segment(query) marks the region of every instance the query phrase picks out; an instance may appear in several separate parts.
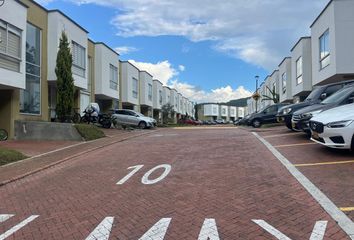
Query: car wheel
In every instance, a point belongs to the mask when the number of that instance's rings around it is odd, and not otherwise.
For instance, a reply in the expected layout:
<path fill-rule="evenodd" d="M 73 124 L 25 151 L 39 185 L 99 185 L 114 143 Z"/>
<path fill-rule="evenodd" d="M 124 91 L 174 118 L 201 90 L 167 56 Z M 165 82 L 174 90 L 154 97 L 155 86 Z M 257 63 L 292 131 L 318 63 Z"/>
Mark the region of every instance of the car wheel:
<path fill-rule="evenodd" d="M 147 126 L 146 122 L 143 122 L 143 121 L 139 123 L 138 126 L 140 129 L 145 129 Z"/>
<path fill-rule="evenodd" d="M 354 152 L 354 134 L 351 141 L 351 151 Z"/>
<path fill-rule="evenodd" d="M 311 135 L 311 131 L 310 130 L 306 130 L 305 132 L 308 138 L 310 139 L 312 134 Z"/>
<path fill-rule="evenodd" d="M 262 125 L 260 120 L 258 119 L 256 119 L 252 121 L 252 125 L 254 128 L 258 128 Z"/>
<path fill-rule="evenodd" d="M 287 121 L 286 126 L 286 127 L 292 131 L 294 131 L 295 133 L 295 131 L 292 127 L 291 123 L 288 123 Z"/>

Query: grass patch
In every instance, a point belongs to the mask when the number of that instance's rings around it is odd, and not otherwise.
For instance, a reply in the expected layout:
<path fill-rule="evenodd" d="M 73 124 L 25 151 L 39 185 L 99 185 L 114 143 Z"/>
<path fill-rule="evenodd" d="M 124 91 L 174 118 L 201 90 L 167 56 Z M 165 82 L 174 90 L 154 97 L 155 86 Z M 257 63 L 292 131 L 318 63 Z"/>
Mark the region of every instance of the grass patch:
<path fill-rule="evenodd" d="M 87 141 L 94 140 L 100 138 L 105 137 L 105 135 L 102 130 L 97 127 L 97 126 L 90 124 L 75 124 L 74 126 L 82 137 Z"/>
<path fill-rule="evenodd" d="M 21 153 L 17 151 L 3 148 L 0 148 L 0 166 L 4 165 L 21 160 L 27 158 L 27 156 L 26 156 Z"/>

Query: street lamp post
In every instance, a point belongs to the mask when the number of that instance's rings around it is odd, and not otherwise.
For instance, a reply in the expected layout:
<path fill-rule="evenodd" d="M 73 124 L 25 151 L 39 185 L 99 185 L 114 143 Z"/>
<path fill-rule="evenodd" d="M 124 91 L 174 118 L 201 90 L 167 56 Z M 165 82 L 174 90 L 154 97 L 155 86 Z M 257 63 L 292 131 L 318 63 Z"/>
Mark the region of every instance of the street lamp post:
<path fill-rule="evenodd" d="M 255 76 L 256 82 L 256 91 L 253 97 L 256 102 L 254 103 L 256 103 L 255 106 L 256 109 L 255 110 L 256 114 L 258 111 L 258 101 L 259 97 L 258 88 L 258 84 L 259 76 L 257 75 Z"/>

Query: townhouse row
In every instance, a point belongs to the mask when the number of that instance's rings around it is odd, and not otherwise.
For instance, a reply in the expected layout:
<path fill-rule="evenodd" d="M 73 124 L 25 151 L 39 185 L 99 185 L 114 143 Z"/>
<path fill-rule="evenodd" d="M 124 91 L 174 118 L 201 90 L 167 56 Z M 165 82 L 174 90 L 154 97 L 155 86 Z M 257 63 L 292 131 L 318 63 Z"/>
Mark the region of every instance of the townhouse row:
<path fill-rule="evenodd" d="M 270 75 L 266 77 L 264 81 L 259 87 L 257 91 L 261 96 L 265 95 L 267 96 L 271 95 L 268 89 L 275 89 L 281 103 L 296 103 L 304 100 L 309 94 L 315 86 L 336 82 L 354 79 L 354 0 L 331 0 L 310 26 L 311 32 L 311 36 L 301 37 L 291 50 L 290 56 L 283 59 L 276 70 Z M 257 105 L 257 112 L 274 103 L 273 101 L 262 101 L 262 97 L 257 102 L 252 98 L 247 102 L 249 113 L 256 112 Z"/>
<path fill-rule="evenodd" d="M 56 116 L 55 112 L 57 92 L 55 71 L 58 48 L 61 35 L 64 30 L 68 38 L 73 58 L 73 64 L 72 69 L 75 88 L 75 110 L 82 112 L 90 102 L 98 102 L 103 112 L 113 108 L 133 109 L 161 121 L 162 115 L 161 110 L 163 105 L 169 103 L 174 107 L 176 121 L 184 115 L 194 116 L 194 104 L 175 90 L 165 86 L 148 72 L 140 70 L 128 61 L 120 61 L 118 53 L 102 42 L 95 42 L 88 38 L 88 31 L 59 10 L 48 10 L 32 0 L 7 0 L 0 8 L 0 128 L 6 129 L 13 138 L 16 120 L 41 121 L 52 121 Z"/>
<path fill-rule="evenodd" d="M 237 120 L 239 118 L 243 118 L 247 112 L 247 107 L 242 107 L 230 106 L 214 103 L 205 103 L 203 104 L 198 104 L 197 106 L 197 110 L 198 120 L 207 121 L 213 121 L 217 120 L 222 119 L 226 122 L 233 121 Z"/>

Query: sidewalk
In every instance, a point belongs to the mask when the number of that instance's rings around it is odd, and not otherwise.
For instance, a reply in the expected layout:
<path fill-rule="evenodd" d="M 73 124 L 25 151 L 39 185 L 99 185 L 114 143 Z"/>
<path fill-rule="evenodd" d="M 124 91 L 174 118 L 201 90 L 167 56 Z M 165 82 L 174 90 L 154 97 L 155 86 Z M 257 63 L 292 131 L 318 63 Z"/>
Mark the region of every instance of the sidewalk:
<path fill-rule="evenodd" d="M 87 142 L 63 141 L 13 141 L 1 142 L 0 146 L 19 151 L 30 157 L 20 161 L 5 165 L 0 167 L 0 186 L 4 185 L 10 182 L 23 178 L 27 176 L 69 160 L 80 155 L 108 146 L 115 143 L 123 141 L 143 135 L 155 132 L 157 130 L 146 130 L 126 131 L 114 129 L 106 129 L 104 130 L 106 137 L 99 139 Z"/>

